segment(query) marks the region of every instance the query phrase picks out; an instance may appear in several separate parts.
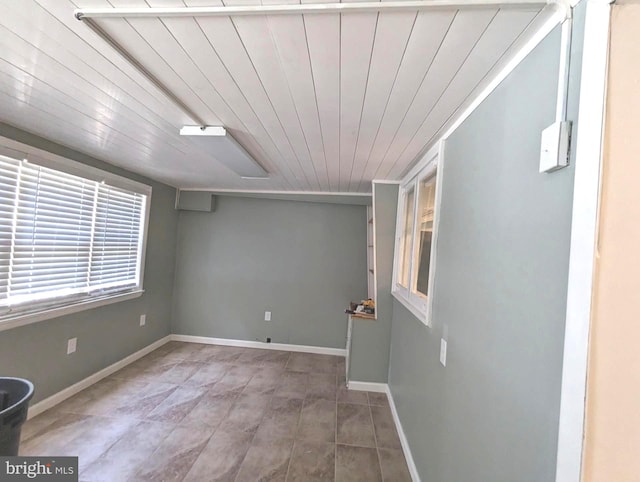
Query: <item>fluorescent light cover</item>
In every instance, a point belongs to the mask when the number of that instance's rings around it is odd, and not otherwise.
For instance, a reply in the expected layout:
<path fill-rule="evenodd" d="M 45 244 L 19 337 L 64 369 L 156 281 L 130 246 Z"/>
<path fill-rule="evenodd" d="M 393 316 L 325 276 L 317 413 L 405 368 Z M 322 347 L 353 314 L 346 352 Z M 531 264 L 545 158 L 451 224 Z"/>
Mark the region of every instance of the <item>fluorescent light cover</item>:
<path fill-rule="evenodd" d="M 223 126 L 183 126 L 180 131 L 180 135 L 190 137 L 194 144 L 213 156 L 217 160 L 239 175 L 244 178 L 268 178 L 268 173 L 258 163 L 227 131 Z"/>

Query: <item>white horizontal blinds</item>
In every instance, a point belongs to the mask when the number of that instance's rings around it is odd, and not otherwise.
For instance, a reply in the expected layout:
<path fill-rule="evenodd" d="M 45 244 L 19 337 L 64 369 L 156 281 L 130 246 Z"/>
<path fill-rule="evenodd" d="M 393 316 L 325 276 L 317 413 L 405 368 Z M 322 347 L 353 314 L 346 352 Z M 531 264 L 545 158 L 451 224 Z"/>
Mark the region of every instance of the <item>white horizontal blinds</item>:
<path fill-rule="evenodd" d="M 87 274 L 89 263 L 96 182 L 30 163 L 23 163 L 21 170 L 9 290 L 11 304 L 70 295 L 87 291 Z"/>
<path fill-rule="evenodd" d="M 23 161 L 0 156 L 0 316 L 8 311 L 30 310 L 36 305 L 58 303 L 71 298 L 86 298 L 136 287 L 140 285 L 143 242 L 147 196 L 92 180 Z"/>
<path fill-rule="evenodd" d="M 0 156 L 0 305 L 6 300 L 11 260 L 11 253 L 13 234 L 13 225 L 18 175 L 20 166 L 20 162 L 16 160 L 2 156 Z"/>
<path fill-rule="evenodd" d="M 117 286 L 135 286 L 138 280 L 143 221 L 143 215 L 145 208 L 146 196 L 99 183 L 96 204 L 94 235 L 89 282 L 92 289 L 102 289 Z"/>

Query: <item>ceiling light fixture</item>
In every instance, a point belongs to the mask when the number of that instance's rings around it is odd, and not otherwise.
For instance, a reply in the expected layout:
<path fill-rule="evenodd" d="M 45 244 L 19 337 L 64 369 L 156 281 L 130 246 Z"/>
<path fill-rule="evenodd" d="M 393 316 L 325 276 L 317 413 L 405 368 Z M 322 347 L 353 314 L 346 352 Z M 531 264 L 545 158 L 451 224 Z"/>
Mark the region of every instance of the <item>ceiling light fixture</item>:
<path fill-rule="evenodd" d="M 179 135 L 189 137 L 195 145 L 213 156 L 220 162 L 243 178 L 244 179 L 261 179 L 268 178 L 268 173 L 228 132 L 223 126 L 196 126 L 185 126 L 181 128 Z"/>

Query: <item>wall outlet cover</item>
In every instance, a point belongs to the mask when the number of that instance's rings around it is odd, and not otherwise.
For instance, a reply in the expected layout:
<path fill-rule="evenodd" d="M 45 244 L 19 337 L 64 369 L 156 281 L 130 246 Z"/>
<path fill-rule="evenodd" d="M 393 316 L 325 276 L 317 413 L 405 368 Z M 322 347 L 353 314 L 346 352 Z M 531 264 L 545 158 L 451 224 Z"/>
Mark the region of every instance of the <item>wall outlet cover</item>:
<path fill-rule="evenodd" d="M 265 313 L 264 320 L 267 321 L 271 321 L 271 312 L 269 311 L 265 311 Z"/>
<path fill-rule="evenodd" d="M 74 337 L 74 338 L 69 339 L 67 345 L 67 354 L 71 354 L 75 352 L 77 348 L 77 338 Z"/>
<path fill-rule="evenodd" d="M 442 338 L 441 340 L 440 349 L 440 363 L 444 366 L 446 366 L 447 348 L 447 342 L 446 340 Z"/>

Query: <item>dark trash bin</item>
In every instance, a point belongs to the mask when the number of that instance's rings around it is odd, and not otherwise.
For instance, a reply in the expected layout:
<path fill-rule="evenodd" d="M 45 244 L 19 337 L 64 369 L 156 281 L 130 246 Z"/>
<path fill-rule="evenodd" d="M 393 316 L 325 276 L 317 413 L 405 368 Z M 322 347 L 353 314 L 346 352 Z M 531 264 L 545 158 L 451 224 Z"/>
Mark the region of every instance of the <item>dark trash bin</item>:
<path fill-rule="evenodd" d="M 5 377 L 0 377 L 0 456 L 14 456 L 18 455 L 19 444 L 22 425 L 26 421 L 29 403 L 34 393 L 34 385 L 29 381 L 24 379 Z"/>

